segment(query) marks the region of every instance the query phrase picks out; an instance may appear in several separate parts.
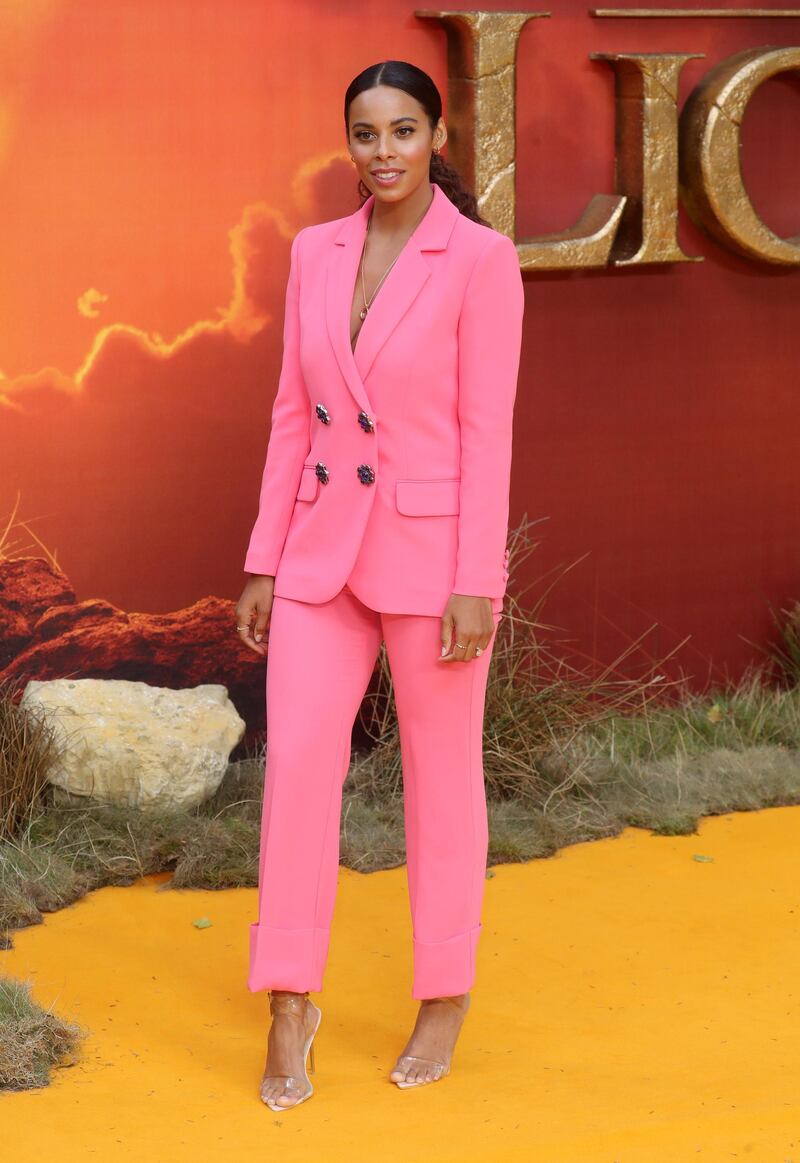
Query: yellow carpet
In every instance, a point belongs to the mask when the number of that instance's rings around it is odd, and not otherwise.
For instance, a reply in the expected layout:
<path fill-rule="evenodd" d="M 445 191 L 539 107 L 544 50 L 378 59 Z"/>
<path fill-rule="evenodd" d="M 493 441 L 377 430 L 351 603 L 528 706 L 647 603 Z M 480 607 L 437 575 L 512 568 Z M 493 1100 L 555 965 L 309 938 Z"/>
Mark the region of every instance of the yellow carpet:
<path fill-rule="evenodd" d="M 410 995 L 410 930 L 404 868 L 365 876 L 342 869 L 325 990 L 312 1100 L 280 1116 L 257 1099 L 267 1029 L 267 995 L 246 992 L 248 925 L 255 919 L 256 891 L 158 891 L 167 876 L 149 878 L 130 888 L 107 888 L 15 935 L 16 949 L 0 954 L 0 972 L 32 980 L 35 999 L 91 1029 L 79 1066 L 55 1071 L 50 1088 L 2 1096 L 4 1157 L 13 1160 L 202 1163 L 219 1160 L 338 1163 L 463 1163 L 470 1160 L 536 1163 L 676 1163 L 746 1159 L 755 1163 L 800 1163 L 800 807 L 705 818 L 697 836 L 666 838 L 629 828 L 618 838 L 569 847 L 551 859 L 497 867 L 487 883 L 478 983 L 449 1078 L 421 1090 L 398 1091 L 386 1078 L 417 1012 Z M 199 930 L 191 922 L 203 916 L 213 923 Z"/>

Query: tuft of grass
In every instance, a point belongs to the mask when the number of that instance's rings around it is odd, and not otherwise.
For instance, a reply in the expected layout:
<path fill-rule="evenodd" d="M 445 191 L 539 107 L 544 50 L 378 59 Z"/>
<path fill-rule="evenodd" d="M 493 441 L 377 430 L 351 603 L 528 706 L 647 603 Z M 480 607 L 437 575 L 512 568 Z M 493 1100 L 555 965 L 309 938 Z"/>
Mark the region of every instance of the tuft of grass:
<path fill-rule="evenodd" d="M 777 615 L 770 604 L 770 614 L 777 629 L 780 641 L 767 649 L 766 653 L 775 663 L 789 685 L 795 686 L 800 685 L 800 600 L 793 603 L 789 609 L 782 608 Z"/>
<path fill-rule="evenodd" d="M 48 774 L 58 751 L 53 724 L 38 708 L 23 708 L 18 704 L 22 691 L 17 679 L 2 679 L 0 683 L 0 840 L 14 837 L 24 829 L 47 783 Z"/>
<path fill-rule="evenodd" d="M 89 1034 L 77 1025 L 65 1022 L 51 1011 L 43 1009 L 31 998 L 31 983 L 0 976 L 0 1090 L 19 1090 L 43 1087 L 49 1084 L 51 1069 L 76 1064 L 78 1043 Z"/>

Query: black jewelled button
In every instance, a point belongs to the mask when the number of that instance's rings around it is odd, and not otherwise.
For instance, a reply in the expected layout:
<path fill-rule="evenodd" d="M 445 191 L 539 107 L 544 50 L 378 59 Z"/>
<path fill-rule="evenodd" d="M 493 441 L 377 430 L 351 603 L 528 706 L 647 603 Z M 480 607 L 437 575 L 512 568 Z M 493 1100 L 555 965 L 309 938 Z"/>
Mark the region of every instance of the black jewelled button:
<path fill-rule="evenodd" d="M 318 479 L 323 483 L 328 483 L 329 479 L 329 471 L 323 462 L 319 461 L 315 463 L 315 472 Z"/>
<path fill-rule="evenodd" d="M 374 482 L 375 478 L 375 473 L 373 468 L 367 464 L 360 464 L 357 469 L 358 476 L 361 483 L 370 484 Z"/>
<path fill-rule="evenodd" d="M 364 431 L 371 432 L 374 430 L 374 423 L 370 416 L 363 410 L 358 413 L 358 422 Z"/>
<path fill-rule="evenodd" d="M 323 404 L 317 402 L 315 409 L 317 417 L 325 424 L 330 424 L 330 417 L 328 411 Z"/>

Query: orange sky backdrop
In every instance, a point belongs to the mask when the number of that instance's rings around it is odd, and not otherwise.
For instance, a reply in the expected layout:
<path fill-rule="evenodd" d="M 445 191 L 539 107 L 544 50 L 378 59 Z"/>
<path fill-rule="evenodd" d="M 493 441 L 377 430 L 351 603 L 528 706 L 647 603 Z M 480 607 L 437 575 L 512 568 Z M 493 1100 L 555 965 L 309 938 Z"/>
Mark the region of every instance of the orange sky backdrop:
<path fill-rule="evenodd" d="M 57 556 L 82 598 L 100 597 L 131 610 L 172 610 L 210 593 L 238 598 L 280 361 L 280 327 L 290 238 L 301 225 L 351 212 L 359 202 L 345 149 L 340 106 L 346 84 L 366 64 L 394 55 L 426 68 L 447 95 L 445 37 L 407 4 L 243 0 L 30 0 L 0 6 L 0 488 L 0 520 L 16 512 Z M 683 663 L 702 679 L 713 663 L 738 669 L 770 628 L 766 604 L 797 598 L 798 271 L 771 270 L 722 252 L 683 218 L 680 237 L 687 252 L 706 256 L 703 265 L 527 278 L 527 314 L 515 442 L 512 516 L 544 517 L 536 574 L 589 554 L 548 602 L 549 618 L 584 650 L 609 657 L 633 635 L 658 621 L 655 654 L 692 635 Z M 681 100 L 707 67 L 743 46 L 800 42 L 800 21 L 685 23 L 592 21 L 578 0 L 563 0 L 550 21 L 532 21 L 519 45 L 518 236 L 564 228 L 578 217 L 592 193 L 613 190 L 613 79 L 588 53 L 609 50 L 706 52 L 685 68 Z M 798 232 L 800 103 L 795 83 L 766 85 L 747 114 L 744 163 L 755 201 L 776 231 Z M 39 552 L 20 529 L 12 541 Z"/>

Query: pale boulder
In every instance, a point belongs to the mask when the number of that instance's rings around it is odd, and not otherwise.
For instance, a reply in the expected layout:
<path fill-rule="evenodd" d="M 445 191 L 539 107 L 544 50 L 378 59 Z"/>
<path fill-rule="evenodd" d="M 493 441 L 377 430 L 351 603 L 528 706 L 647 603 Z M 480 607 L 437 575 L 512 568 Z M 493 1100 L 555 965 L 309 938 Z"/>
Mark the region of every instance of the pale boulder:
<path fill-rule="evenodd" d="M 63 744 L 63 758 L 49 776 L 50 783 L 74 796 L 84 796 L 96 801 L 142 808 L 158 806 L 194 807 L 215 793 L 225 773 L 231 752 L 244 735 L 245 726 L 222 684 L 205 684 L 183 689 L 160 688 L 144 682 L 86 678 L 28 682 L 20 705 L 41 709 L 53 725 L 58 742 Z"/>

